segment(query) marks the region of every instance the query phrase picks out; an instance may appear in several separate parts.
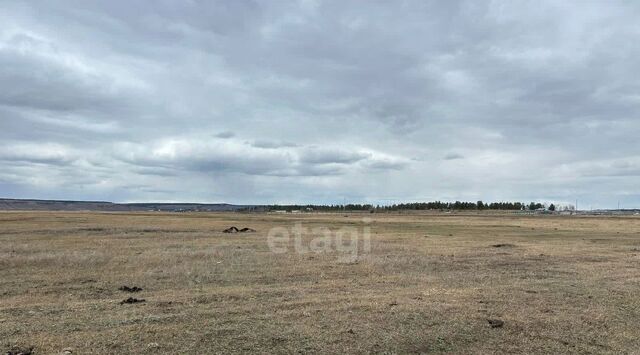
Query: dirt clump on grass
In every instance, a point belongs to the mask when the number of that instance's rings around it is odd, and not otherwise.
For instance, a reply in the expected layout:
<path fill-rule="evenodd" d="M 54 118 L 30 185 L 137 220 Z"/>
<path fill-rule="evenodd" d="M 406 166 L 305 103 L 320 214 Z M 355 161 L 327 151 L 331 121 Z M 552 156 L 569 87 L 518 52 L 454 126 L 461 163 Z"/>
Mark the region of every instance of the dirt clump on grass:
<path fill-rule="evenodd" d="M 504 321 L 503 321 L 499 319 L 487 319 L 487 321 L 491 328 L 500 328 L 504 326 Z"/>
<path fill-rule="evenodd" d="M 491 245 L 491 247 L 498 248 L 511 248 L 516 246 L 514 244 L 506 243 L 501 243 L 497 244 Z"/>
<path fill-rule="evenodd" d="M 144 299 L 139 299 L 130 297 L 120 302 L 120 304 L 130 304 L 143 303 L 147 301 Z"/>
<path fill-rule="evenodd" d="M 240 233 L 251 232 L 255 232 L 255 230 L 251 228 L 246 227 L 239 229 L 237 227 L 233 226 L 222 231 L 225 233 Z"/>
<path fill-rule="evenodd" d="M 133 293 L 139 292 L 143 290 L 142 288 L 135 286 L 131 287 L 124 285 L 126 286 L 121 286 L 118 290 L 126 292 Z"/>
<path fill-rule="evenodd" d="M 21 347 L 13 345 L 5 353 L 5 355 L 30 355 L 34 353 L 34 347 Z"/>

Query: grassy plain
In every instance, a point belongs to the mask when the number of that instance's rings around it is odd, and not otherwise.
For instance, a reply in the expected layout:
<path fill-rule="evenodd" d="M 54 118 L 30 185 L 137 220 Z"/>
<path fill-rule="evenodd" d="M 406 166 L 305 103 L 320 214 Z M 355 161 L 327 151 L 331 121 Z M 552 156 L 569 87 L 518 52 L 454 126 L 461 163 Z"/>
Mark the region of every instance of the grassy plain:
<path fill-rule="evenodd" d="M 158 353 L 196 354 L 245 352 L 281 353 L 638 353 L 640 347 L 640 218 L 437 214 L 299 214 L 175 213 L 0 212 L 0 354 L 14 346 L 34 348 L 34 354 L 60 354 L 67 348 L 75 354 Z M 307 229 L 300 245 L 309 246 L 318 235 L 309 229 L 322 226 L 334 231 L 351 226 L 361 233 L 370 228 L 371 250 L 353 257 L 333 247 L 322 253 L 297 253 L 290 243 L 288 252 L 278 254 L 269 249 L 267 234 L 274 227 L 295 228 L 296 223 Z M 220 231 L 231 226 L 254 228 L 254 233 L 225 234 Z M 141 293 L 127 293 L 117 289 L 122 285 L 142 287 Z M 144 298 L 145 303 L 119 304 L 127 297 Z M 502 327 L 491 327 L 489 320 L 503 320 Z"/>

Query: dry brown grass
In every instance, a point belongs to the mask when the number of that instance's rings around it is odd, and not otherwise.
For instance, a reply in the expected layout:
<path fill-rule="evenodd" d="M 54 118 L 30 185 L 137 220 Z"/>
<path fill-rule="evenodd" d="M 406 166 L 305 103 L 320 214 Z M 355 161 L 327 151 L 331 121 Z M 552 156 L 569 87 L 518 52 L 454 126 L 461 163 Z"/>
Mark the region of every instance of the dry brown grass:
<path fill-rule="evenodd" d="M 37 354 L 56 354 L 69 347 L 76 353 L 229 353 L 234 352 L 319 353 L 416 353 L 437 352 L 474 353 L 636 353 L 640 347 L 640 272 L 640 218 L 601 218 L 441 215 L 362 215 L 322 214 L 284 215 L 251 214 L 71 213 L 16 212 L 0 214 L 0 351 L 6 351 L 11 345 L 34 346 Z M 372 251 L 349 261 L 337 251 L 321 254 L 271 253 L 266 242 L 267 231 L 274 226 L 291 227 L 297 221 L 308 227 L 326 226 L 334 230 L 344 226 L 362 227 L 362 217 L 371 218 Z M 257 229 L 256 233 L 224 234 L 220 231 L 232 225 Z M 140 286 L 145 291 L 130 295 L 117 290 L 121 285 Z M 130 296 L 146 299 L 147 303 L 122 305 L 118 302 Z M 500 328 L 491 328 L 486 319 L 501 319 L 506 323 Z M 315 236 L 306 234 L 306 242 Z"/>

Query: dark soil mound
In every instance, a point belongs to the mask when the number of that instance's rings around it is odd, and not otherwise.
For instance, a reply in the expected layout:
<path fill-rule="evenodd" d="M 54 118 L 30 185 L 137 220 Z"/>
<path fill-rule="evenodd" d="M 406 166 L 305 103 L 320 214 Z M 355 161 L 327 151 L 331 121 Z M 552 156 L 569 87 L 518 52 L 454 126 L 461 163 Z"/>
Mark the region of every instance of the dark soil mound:
<path fill-rule="evenodd" d="M 487 321 L 491 327 L 492 328 L 500 328 L 504 326 L 504 321 L 497 319 L 487 319 Z"/>
<path fill-rule="evenodd" d="M 127 292 L 133 293 L 142 291 L 143 289 L 139 287 L 135 286 L 131 287 L 127 286 L 121 286 L 118 290 L 122 291 Z"/>
<path fill-rule="evenodd" d="M 6 355 L 29 355 L 33 354 L 34 347 L 25 348 L 16 346 L 12 346 L 5 354 Z"/>
<path fill-rule="evenodd" d="M 139 299 L 130 297 L 120 302 L 120 304 L 129 304 L 142 303 L 147 301 L 144 299 Z"/>
<path fill-rule="evenodd" d="M 502 243 L 500 244 L 495 244 L 491 246 L 495 248 L 511 247 L 515 247 L 515 245 L 514 244 Z"/>
<path fill-rule="evenodd" d="M 254 229 L 245 227 L 246 228 L 238 229 L 237 227 L 233 226 L 222 231 L 225 233 L 238 233 L 251 232 L 255 232 L 255 230 Z"/>

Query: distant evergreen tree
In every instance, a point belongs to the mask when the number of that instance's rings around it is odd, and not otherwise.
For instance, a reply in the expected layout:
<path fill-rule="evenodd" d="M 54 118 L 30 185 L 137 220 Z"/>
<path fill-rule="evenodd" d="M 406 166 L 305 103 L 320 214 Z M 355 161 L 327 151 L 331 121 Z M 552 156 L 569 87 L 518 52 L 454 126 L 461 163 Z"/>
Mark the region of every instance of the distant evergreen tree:
<path fill-rule="evenodd" d="M 273 205 L 249 207 L 243 211 L 291 211 L 295 210 L 304 211 L 310 210 L 315 211 L 339 211 L 343 210 L 352 211 L 374 211 L 378 212 L 410 210 L 441 210 L 439 211 L 452 210 L 460 211 L 469 210 L 521 210 L 526 207 L 533 210 L 543 207 L 543 204 L 532 202 L 527 205 L 520 202 L 496 202 L 486 203 L 482 201 L 470 202 L 457 201 L 453 202 L 432 201 L 430 202 L 420 202 L 393 204 L 385 206 L 368 204 L 350 204 L 340 205 L 336 204 L 326 205 Z"/>

